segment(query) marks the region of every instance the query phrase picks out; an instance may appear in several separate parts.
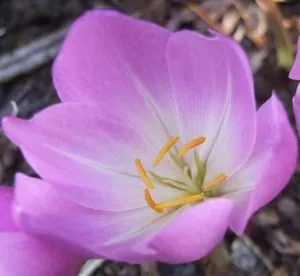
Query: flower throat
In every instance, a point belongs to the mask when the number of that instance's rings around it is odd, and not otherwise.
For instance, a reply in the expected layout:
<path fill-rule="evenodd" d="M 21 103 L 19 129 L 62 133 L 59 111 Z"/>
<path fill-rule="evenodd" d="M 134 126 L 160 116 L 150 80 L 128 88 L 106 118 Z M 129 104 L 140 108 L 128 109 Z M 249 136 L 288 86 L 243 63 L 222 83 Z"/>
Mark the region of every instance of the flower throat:
<path fill-rule="evenodd" d="M 203 187 L 202 188 L 205 172 L 204 166 L 200 160 L 196 151 L 194 152 L 194 156 L 198 171 L 195 179 L 191 180 L 191 169 L 183 162 L 182 157 L 189 151 L 205 142 L 206 138 L 202 136 L 198 138 L 194 139 L 189 142 L 179 150 L 177 155 L 171 151 L 172 147 L 176 144 L 179 139 L 179 136 L 174 136 L 165 144 L 159 152 L 153 163 L 154 167 L 158 165 L 167 153 L 170 153 L 171 158 L 175 163 L 178 166 L 183 170 L 184 179 L 186 183 L 184 183 L 174 180 L 162 177 L 151 171 L 146 171 L 143 166 L 140 159 L 135 159 L 136 167 L 141 178 L 147 187 L 144 191 L 145 199 L 148 205 L 155 211 L 162 214 L 166 208 L 172 208 L 195 203 L 200 202 L 214 195 L 213 191 L 217 185 L 227 179 L 227 174 L 222 173 Z M 165 185 L 169 185 L 181 189 L 188 190 L 194 194 L 173 200 L 157 203 L 154 201 L 150 193 L 150 190 L 156 188 L 149 177 L 148 173 L 157 181 Z M 197 189 L 193 190 L 189 190 L 192 186 L 193 184 L 200 189 L 200 193 Z"/>

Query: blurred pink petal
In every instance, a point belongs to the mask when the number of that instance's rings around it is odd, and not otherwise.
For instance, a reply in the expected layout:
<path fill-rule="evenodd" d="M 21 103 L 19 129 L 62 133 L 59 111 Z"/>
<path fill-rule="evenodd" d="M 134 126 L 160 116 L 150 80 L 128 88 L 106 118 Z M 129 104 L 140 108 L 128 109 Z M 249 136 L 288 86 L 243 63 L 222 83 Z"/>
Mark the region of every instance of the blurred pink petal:
<path fill-rule="evenodd" d="M 290 78 L 292 79 L 299 80 L 300 82 L 300 37 L 298 38 L 297 49 L 297 53 L 294 64 L 289 75 Z M 300 84 L 299 84 L 295 95 L 293 99 L 293 107 L 297 125 L 298 134 L 300 135 Z"/>
<path fill-rule="evenodd" d="M 0 212 L 1 216 L 0 221 L 0 275 L 11 276 L 42 276 L 59 276 L 64 275 L 68 276 L 77 275 L 84 260 L 83 258 L 62 248 L 51 245 L 44 240 L 44 241 L 32 237 L 20 231 L 13 225 L 12 214 L 13 189 L 5 186 L 0 186 Z"/>
<path fill-rule="evenodd" d="M 12 195 L 13 189 L 10 187 L 1 185 L 0 188 L 0 231 L 9 231 L 13 232 L 14 231 L 18 231 L 18 229 L 15 225 L 15 223 L 13 220 L 12 205 L 11 207 L 12 203 L 13 193 Z"/>

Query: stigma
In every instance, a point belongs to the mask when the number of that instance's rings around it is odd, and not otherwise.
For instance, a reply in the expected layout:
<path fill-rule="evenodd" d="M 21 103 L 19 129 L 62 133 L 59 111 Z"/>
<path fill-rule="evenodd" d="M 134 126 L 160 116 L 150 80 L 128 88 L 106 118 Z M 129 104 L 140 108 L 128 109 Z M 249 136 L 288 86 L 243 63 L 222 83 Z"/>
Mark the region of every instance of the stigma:
<path fill-rule="evenodd" d="M 149 172 L 151 176 L 163 184 L 169 184 L 174 185 L 175 188 L 187 186 L 186 187 L 187 192 L 192 184 L 201 188 L 193 192 L 189 195 L 172 200 L 158 203 L 152 198 L 150 191 L 155 187 L 147 172 L 143 166 L 140 159 L 135 159 L 135 164 L 140 177 L 143 182 L 146 186 L 144 193 L 145 200 L 149 207 L 158 213 L 163 213 L 165 209 L 178 208 L 187 204 L 194 204 L 199 203 L 215 195 L 214 192 L 218 185 L 225 181 L 228 177 L 226 173 L 221 173 L 204 185 L 201 183 L 193 183 L 205 178 L 201 174 L 205 173 L 205 169 L 196 152 L 195 153 L 195 160 L 198 171 L 197 173 L 199 177 L 192 177 L 190 168 L 185 164 L 182 158 L 187 152 L 199 146 L 205 142 L 206 137 L 202 136 L 192 140 L 178 150 L 176 147 L 175 151 L 175 155 L 172 151 L 179 139 L 179 136 L 173 136 L 161 149 L 154 160 L 153 165 L 155 168 L 167 154 L 172 153 L 171 157 L 176 164 L 183 163 L 182 170 L 186 184 L 175 180 L 165 179 L 163 177 L 159 176 L 153 172 Z"/>

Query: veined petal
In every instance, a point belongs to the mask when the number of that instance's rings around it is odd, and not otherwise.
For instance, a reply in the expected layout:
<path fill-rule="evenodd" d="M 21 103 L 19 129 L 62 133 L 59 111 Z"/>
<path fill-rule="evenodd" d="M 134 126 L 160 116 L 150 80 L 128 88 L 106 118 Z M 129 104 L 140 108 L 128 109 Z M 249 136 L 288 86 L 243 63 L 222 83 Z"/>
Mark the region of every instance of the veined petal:
<path fill-rule="evenodd" d="M 133 262 L 141 260 L 149 260 L 153 259 L 154 251 L 146 248 L 145 242 L 150 234 L 158 230 L 168 217 L 167 215 L 162 216 L 151 209 L 147 207 L 125 212 L 112 212 L 96 210 L 78 205 L 65 199 L 49 185 L 45 182 L 41 180 L 18 174 L 16 178 L 16 196 L 17 212 L 16 217 L 18 224 L 24 230 L 30 233 L 49 236 L 69 243 L 79 250 L 83 250 L 92 254 L 120 260 Z M 137 252 L 139 247 L 142 252 Z"/>
<path fill-rule="evenodd" d="M 256 135 L 256 112 L 252 74 L 246 55 L 240 46 L 232 40 L 217 34 L 218 39 L 223 43 L 228 61 L 228 74 L 230 94 L 228 98 L 228 102 L 225 115 L 223 119 L 222 125 L 212 148 L 209 154 L 206 165 L 207 169 L 204 182 L 210 181 L 221 173 L 225 173 L 229 176 L 241 168 L 251 155 L 254 146 Z"/>
<path fill-rule="evenodd" d="M 11 276 L 21 275 L 28 276 L 38 276 L 42 275 L 47 276 L 77 275 L 81 266 L 84 262 L 84 258 L 79 256 L 60 247 L 58 248 L 16 230 L 17 228 L 11 226 L 12 221 L 12 193 L 13 189 L 11 188 L 0 186 L 0 211 L 1 215 L 0 222 L 0 245 L 1 249 L 0 254 L 0 275 Z M 5 223 L 9 221 L 11 223 Z"/>
<path fill-rule="evenodd" d="M 289 76 L 291 79 L 300 80 L 300 38 L 298 38 L 297 49 L 297 53 L 294 64 L 290 72 Z"/>
<path fill-rule="evenodd" d="M 198 260 L 210 252 L 222 239 L 227 229 L 233 204 L 230 200 L 222 199 L 215 199 L 211 200 L 208 200 L 187 210 L 166 225 L 150 242 L 150 246 L 154 248 L 158 253 L 157 259 L 169 263 L 183 263 Z"/>
<path fill-rule="evenodd" d="M 207 37 L 188 31 L 183 31 L 174 34 L 169 40 L 167 46 L 167 57 L 174 99 L 176 103 L 178 116 L 180 124 L 181 142 L 186 143 L 195 137 L 206 136 L 205 142 L 196 149 L 201 160 L 207 163 L 205 182 L 210 181 L 223 172 L 230 174 L 239 168 L 248 158 L 253 148 L 255 136 L 255 106 L 253 84 L 250 68 L 245 55 L 240 47 L 232 41 L 217 34 L 212 37 Z"/>
<path fill-rule="evenodd" d="M 254 212 L 274 199 L 287 184 L 293 173 L 296 167 L 297 157 L 297 143 L 295 135 L 290 124 L 286 113 L 282 105 L 274 93 L 273 95 L 258 111 L 257 120 L 258 128 L 256 141 L 253 154 L 244 166 L 225 183 L 220 188 L 225 192 L 238 191 L 239 189 L 252 188 L 252 192 L 243 195 L 237 202 L 233 212 L 230 224 L 231 229 L 237 234 L 242 234 L 246 225 L 248 220 Z"/>
<path fill-rule="evenodd" d="M 229 71 L 228 73 L 229 62 L 226 55 L 226 49 L 220 40 L 215 38 L 206 37 L 191 31 L 180 31 L 172 35 L 167 44 L 167 58 L 173 95 L 176 105 L 177 115 L 174 119 L 178 118 L 180 129 L 180 139 L 179 143 L 183 146 L 191 140 L 203 136 L 207 137 L 204 143 L 197 148 L 201 160 L 205 161 L 209 151 L 215 139 L 222 122 L 225 113 L 226 103 L 229 93 Z M 187 153 L 186 156 L 193 153 Z"/>
<path fill-rule="evenodd" d="M 56 105 L 46 109 L 34 116 L 32 120 L 26 121 L 12 117 L 4 118 L 3 127 L 6 134 L 12 141 L 20 147 L 29 163 L 43 179 L 50 181 L 69 199 L 93 208 L 105 210 L 117 211 L 133 209 L 147 206 L 144 197 L 145 185 L 138 174 L 134 161 L 138 157 L 145 161 L 145 165 L 152 163 L 157 152 L 151 142 L 126 122 L 94 107 L 86 104 L 74 103 L 65 103 Z M 165 166 L 160 166 L 160 170 L 165 170 L 164 177 L 173 172 L 171 165 L 166 163 Z M 161 190 L 164 195 L 170 194 L 167 188 Z"/>
<path fill-rule="evenodd" d="M 172 116 L 173 103 L 170 96 L 171 92 L 167 67 L 165 57 L 165 49 L 167 41 L 172 33 L 163 28 L 151 23 L 129 17 L 115 11 L 101 9 L 88 12 L 75 22 L 70 31 L 54 64 L 53 73 L 54 84 L 62 101 L 76 101 L 93 103 L 103 107 L 108 107 L 118 117 L 125 118 L 135 127 L 139 128 L 145 135 L 155 141 L 163 141 L 168 139 L 169 135 L 175 135 L 174 122 Z M 169 118 L 168 122 L 162 122 L 162 117 Z M 150 124 L 155 128 L 149 128 Z"/>

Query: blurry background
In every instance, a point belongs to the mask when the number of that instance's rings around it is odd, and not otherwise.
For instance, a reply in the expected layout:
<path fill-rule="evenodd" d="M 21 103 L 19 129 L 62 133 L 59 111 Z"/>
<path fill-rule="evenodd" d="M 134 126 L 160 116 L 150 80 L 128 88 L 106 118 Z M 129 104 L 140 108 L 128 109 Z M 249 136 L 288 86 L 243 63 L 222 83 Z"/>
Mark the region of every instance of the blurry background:
<path fill-rule="evenodd" d="M 232 0 L 183 1 L 175 0 L 8 0 L 0 0 L 0 117 L 14 113 L 18 106 L 18 115 L 27 118 L 39 110 L 58 101 L 56 94 L 51 82 L 51 64 L 72 21 L 86 10 L 94 8 L 113 8 L 134 16 L 154 21 L 173 31 L 184 28 L 192 29 L 204 33 L 208 26 L 232 37 L 242 45 L 248 54 L 252 67 L 255 83 L 257 104 L 260 105 L 269 98 L 274 88 L 285 105 L 294 127 L 291 102 L 298 83 L 287 78 L 294 57 L 297 38 L 300 31 L 300 0 L 258 0 L 254 1 Z M 251 220 L 244 237 L 237 237 L 229 233 L 226 239 L 232 262 L 227 269 L 219 270 L 217 264 L 204 260 L 195 263 L 177 266 L 162 264 L 130 265 L 108 261 L 97 263 L 90 273 L 84 273 L 83 276 L 92 275 L 130 276 L 145 275 L 151 276 L 161 275 L 176 276 L 211 275 L 270 275 L 275 276 L 300 275 L 300 166 L 297 170 L 290 184 L 280 197 L 259 212 Z M 20 171 L 34 176 L 34 173 L 24 160 L 19 150 L 0 133 L 0 183 L 12 184 L 14 172 Z"/>

